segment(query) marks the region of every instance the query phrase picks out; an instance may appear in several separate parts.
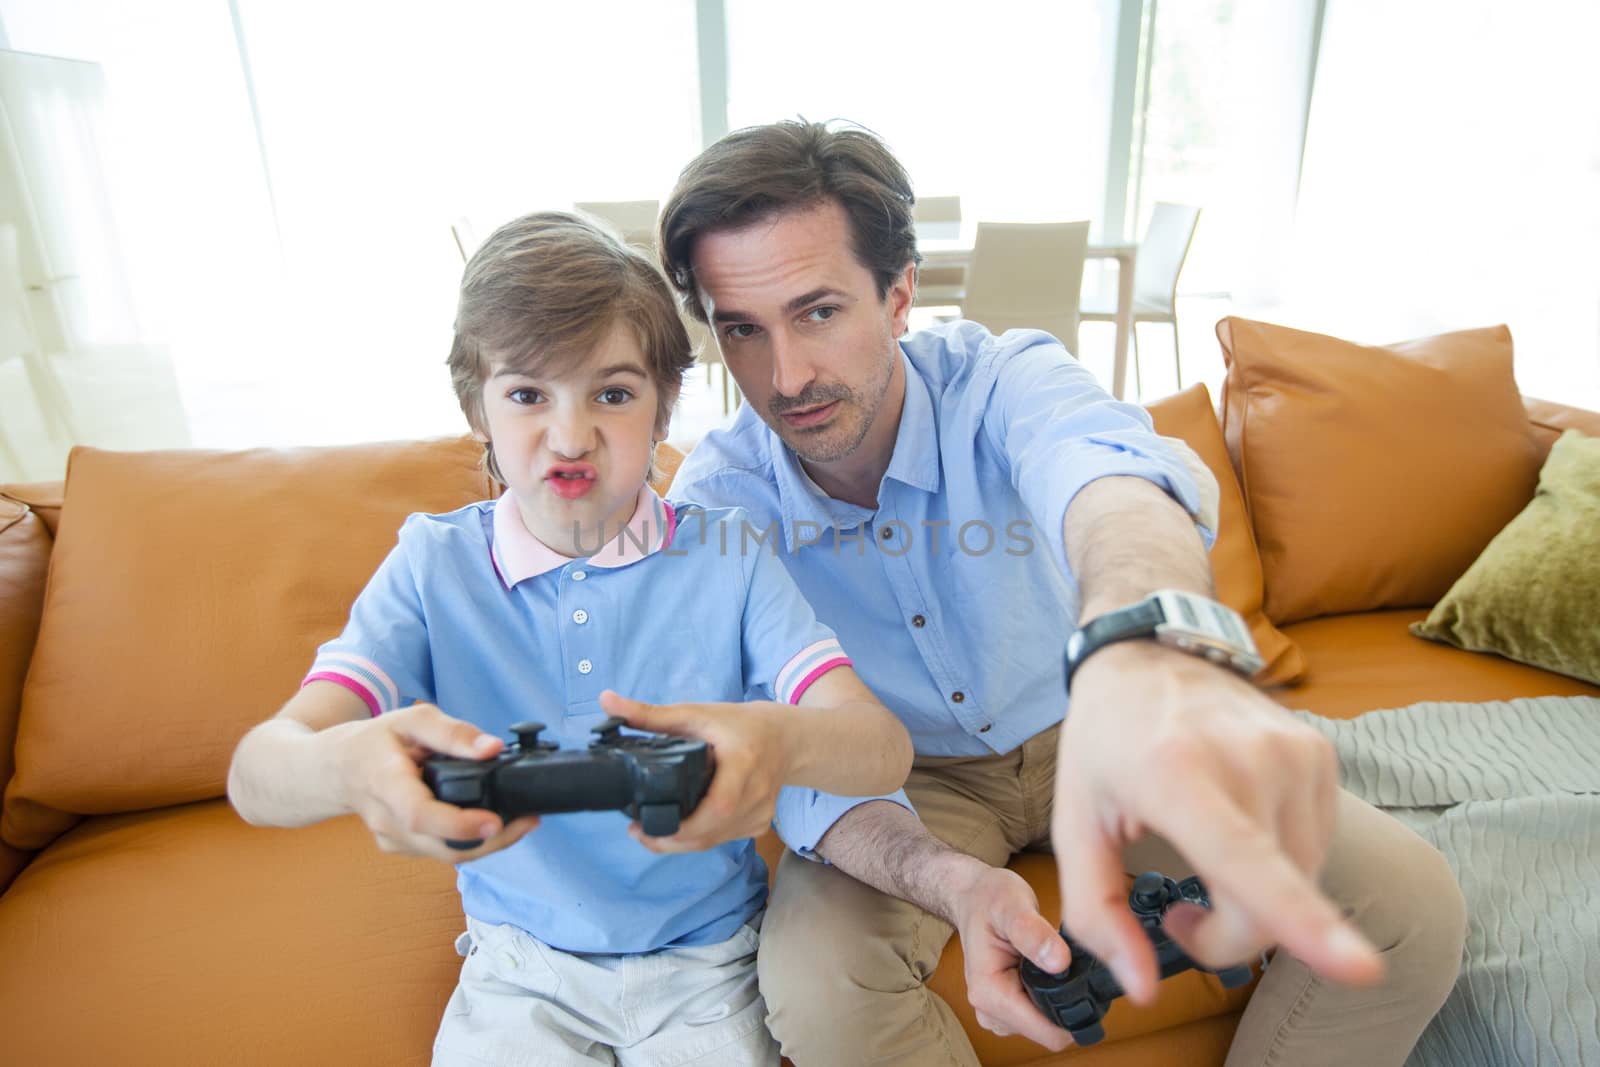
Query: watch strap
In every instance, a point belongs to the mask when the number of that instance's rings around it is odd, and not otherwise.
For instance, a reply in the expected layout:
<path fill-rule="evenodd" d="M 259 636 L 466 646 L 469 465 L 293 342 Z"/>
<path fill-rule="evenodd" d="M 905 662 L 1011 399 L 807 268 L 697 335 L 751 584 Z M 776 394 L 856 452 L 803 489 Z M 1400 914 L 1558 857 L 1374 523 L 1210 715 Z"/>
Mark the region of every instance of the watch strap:
<path fill-rule="evenodd" d="M 1069 644 L 1065 664 L 1068 689 L 1074 672 L 1091 654 L 1108 644 L 1140 637 L 1154 636 L 1158 626 L 1165 621 L 1165 613 L 1158 599 L 1150 597 L 1129 606 L 1100 615 L 1086 624 Z"/>
<path fill-rule="evenodd" d="M 1129 606 L 1102 615 L 1092 620 L 1084 628 L 1084 656 L 1103 645 L 1136 637 L 1153 635 L 1156 627 L 1165 621 L 1165 613 L 1159 601 L 1152 596 Z"/>

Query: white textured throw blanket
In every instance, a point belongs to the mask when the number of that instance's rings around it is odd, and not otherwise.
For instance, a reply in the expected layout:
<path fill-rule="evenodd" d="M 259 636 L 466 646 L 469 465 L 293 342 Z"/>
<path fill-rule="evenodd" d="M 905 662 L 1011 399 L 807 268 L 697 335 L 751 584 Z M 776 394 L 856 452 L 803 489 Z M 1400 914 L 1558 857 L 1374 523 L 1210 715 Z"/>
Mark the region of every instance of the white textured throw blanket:
<path fill-rule="evenodd" d="M 1549 697 L 1480 704 L 1424 703 L 1338 721 L 1296 712 L 1330 738 L 1339 752 L 1344 787 L 1407 823 L 1445 855 L 1460 881 L 1469 911 L 1466 957 L 1455 989 L 1411 1056 L 1406 1067 L 1589 1067 L 1600 1064 L 1600 730 L 1600 699 Z"/>

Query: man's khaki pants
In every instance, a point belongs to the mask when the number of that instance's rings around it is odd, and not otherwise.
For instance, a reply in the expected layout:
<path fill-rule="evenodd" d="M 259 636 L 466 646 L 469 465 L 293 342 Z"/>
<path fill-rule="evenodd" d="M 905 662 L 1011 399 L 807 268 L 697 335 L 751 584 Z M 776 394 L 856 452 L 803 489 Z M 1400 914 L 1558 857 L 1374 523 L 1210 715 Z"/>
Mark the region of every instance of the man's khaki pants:
<path fill-rule="evenodd" d="M 1388 974 L 1380 987 L 1359 989 L 1324 981 L 1285 952 L 1274 955 L 1240 1022 L 1227 1066 L 1400 1065 L 1446 998 L 1459 971 L 1465 934 L 1465 903 L 1441 854 L 1400 823 L 1342 790 L 1336 828 L 1321 885 L 1382 953 Z M 829 866 L 784 854 L 763 930 L 758 969 L 771 1029 L 796 1067 L 846 1067 L 854 1064 L 974 1067 L 979 1061 L 949 1006 L 923 986 L 953 931 L 949 925 L 914 906 L 877 892 Z M 1005 756 L 918 760 L 904 788 L 928 828 L 951 846 L 997 866 L 1027 848 L 1048 848 L 1058 728 L 1052 728 Z M 1149 835 L 1125 851 L 1125 868 L 1131 873 L 1155 869 L 1179 879 L 1193 872 L 1164 841 Z"/>

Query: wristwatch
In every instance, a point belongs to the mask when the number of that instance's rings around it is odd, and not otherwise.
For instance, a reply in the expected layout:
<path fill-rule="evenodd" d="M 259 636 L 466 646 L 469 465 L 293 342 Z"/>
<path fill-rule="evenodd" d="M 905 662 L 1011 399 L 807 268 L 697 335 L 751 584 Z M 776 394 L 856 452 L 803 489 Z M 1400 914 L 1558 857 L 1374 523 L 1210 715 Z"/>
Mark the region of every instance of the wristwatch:
<path fill-rule="evenodd" d="M 1197 655 L 1249 677 L 1265 666 L 1241 616 L 1229 607 L 1206 597 L 1177 589 L 1163 589 L 1127 607 L 1100 615 L 1071 635 L 1066 645 L 1065 664 L 1068 691 L 1073 673 L 1094 652 L 1111 643 L 1138 638 L 1152 638 L 1162 644 Z"/>

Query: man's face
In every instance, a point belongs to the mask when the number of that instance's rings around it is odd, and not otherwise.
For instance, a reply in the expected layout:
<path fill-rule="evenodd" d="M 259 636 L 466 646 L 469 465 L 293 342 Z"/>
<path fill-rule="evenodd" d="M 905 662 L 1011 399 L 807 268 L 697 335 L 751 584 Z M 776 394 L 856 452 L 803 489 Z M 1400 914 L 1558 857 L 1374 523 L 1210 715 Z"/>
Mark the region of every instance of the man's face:
<path fill-rule="evenodd" d="M 742 228 L 711 233 L 696 240 L 691 259 L 700 295 L 727 367 L 757 412 L 802 459 L 825 464 L 851 455 L 867 435 L 884 400 L 898 356 L 897 339 L 904 331 L 913 293 L 910 266 L 880 300 L 873 277 L 852 252 L 849 219 L 839 203 L 827 201 L 815 207 L 789 211 Z"/>

